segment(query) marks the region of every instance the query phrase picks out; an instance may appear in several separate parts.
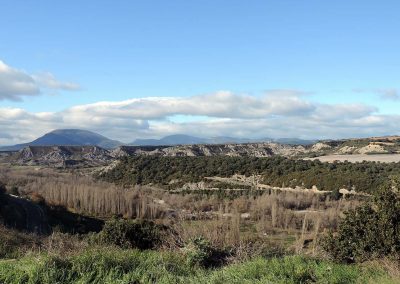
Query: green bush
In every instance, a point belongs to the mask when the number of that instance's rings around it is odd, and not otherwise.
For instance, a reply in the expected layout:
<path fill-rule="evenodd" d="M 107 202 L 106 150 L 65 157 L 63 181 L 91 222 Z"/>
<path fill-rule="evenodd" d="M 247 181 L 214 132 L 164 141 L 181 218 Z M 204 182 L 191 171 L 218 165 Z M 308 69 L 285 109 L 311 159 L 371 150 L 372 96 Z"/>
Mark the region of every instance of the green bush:
<path fill-rule="evenodd" d="M 333 192 L 330 193 L 330 197 L 334 200 L 338 200 L 342 198 L 343 194 L 339 192 L 339 188 L 337 188 L 331 191 Z"/>
<path fill-rule="evenodd" d="M 188 264 L 192 266 L 207 267 L 205 268 L 212 267 L 217 267 L 222 265 L 226 263 L 226 259 L 229 254 L 228 252 L 221 249 L 218 249 L 212 246 L 210 242 L 206 239 L 202 237 L 198 237 L 189 241 L 187 245 L 184 248 L 186 259 Z"/>
<path fill-rule="evenodd" d="M 335 259 L 339 261 L 352 262 L 360 262 L 371 259 L 387 256 L 391 256 L 398 257 L 400 253 L 400 198 L 398 193 L 393 191 L 392 186 L 387 186 L 378 192 L 373 200 L 354 210 L 347 212 L 344 219 L 340 223 L 336 234 L 331 233 L 324 239 L 322 244 L 325 250 Z"/>
<path fill-rule="evenodd" d="M 128 248 L 151 249 L 156 247 L 161 244 L 162 238 L 162 233 L 168 229 L 164 226 L 155 224 L 154 222 L 145 220 L 135 220 L 113 219 L 106 222 L 102 230 L 98 235 L 100 241 L 105 244 L 118 246 L 124 248 Z"/>

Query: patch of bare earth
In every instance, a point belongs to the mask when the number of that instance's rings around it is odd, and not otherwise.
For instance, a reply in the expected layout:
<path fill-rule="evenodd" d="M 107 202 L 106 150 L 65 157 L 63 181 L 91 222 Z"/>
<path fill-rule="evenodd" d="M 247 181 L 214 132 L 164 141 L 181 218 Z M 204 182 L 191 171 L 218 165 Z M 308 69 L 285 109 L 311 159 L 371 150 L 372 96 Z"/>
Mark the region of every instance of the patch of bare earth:
<path fill-rule="evenodd" d="M 322 162 L 329 162 L 331 163 L 337 161 L 343 162 L 344 161 L 352 162 L 373 161 L 385 163 L 400 162 L 400 154 L 352 154 L 354 155 L 349 154 L 347 155 L 331 155 L 321 156 L 313 158 L 305 158 L 305 160 L 319 160 Z"/>

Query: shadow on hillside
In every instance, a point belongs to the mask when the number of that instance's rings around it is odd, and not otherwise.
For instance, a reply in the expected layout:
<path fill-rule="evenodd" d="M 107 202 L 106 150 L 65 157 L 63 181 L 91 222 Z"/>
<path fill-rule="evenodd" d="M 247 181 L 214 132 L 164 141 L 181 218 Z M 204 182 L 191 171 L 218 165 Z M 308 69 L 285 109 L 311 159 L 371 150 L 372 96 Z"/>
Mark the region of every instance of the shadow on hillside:
<path fill-rule="evenodd" d="M 100 232 L 104 224 L 104 221 L 94 218 L 70 212 L 65 207 L 59 206 L 50 206 L 43 203 L 45 202 L 34 202 L 28 199 L 23 198 L 7 194 L 4 191 L 0 193 L 0 222 L 4 224 L 6 227 L 16 229 L 16 230 L 41 235 L 48 235 L 55 231 L 59 231 L 63 233 L 78 234 L 85 234 L 91 232 Z"/>
<path fill-rule="evenodd" d="M 76 213 L 70 212 L 63 206 L 50 206 L 46 205 L 46 210 L 48 217 L 50 226 L 55 230 L 59 231 L 63 233 L 78 234 L 86 234 L 90 232 L 100 232 L 104 225 L 104 221 L 96 218 L 84 216 Z"/>

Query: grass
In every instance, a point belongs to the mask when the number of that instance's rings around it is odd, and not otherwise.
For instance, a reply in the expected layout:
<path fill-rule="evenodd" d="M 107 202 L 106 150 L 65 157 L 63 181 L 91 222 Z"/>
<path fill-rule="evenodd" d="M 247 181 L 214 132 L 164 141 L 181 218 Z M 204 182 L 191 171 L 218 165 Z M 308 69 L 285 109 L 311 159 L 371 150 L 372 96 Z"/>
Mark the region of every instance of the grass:
<path fill-rule="evenodd" d="M 0 260 L 0 283 L 14 284 L 25 283 L 30 284 L 67 283 L 156 283 L 286 283 L 399 283 L 395 279 L 391 279 L 383 269 L 376 265 L 351 265 L 339 264 L 307 258 L 300 256 L 289 256 L 281 258 L 257 258 L 241 263 L 233 264 L 213 270 L 190 265 L 182 253 L 171 252 L 124 250 L 113 248 L 101 249 L 93 249 L 74 256 L 64 257 L 41 254 L 31 255 L 15 260 Z"/>

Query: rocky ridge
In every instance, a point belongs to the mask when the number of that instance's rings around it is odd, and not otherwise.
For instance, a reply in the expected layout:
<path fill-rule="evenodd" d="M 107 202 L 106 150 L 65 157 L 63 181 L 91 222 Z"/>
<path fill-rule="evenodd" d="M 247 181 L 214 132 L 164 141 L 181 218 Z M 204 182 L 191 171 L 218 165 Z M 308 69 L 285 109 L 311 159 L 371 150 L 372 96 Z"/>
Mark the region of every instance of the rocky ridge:
<path fill-rule="evenodd" d="M 20 165 L 41 166 L 64 167 L 91 166 L 100 166 L 105 165 L 113 161 L 115 159 L 110 155 L 110 151 L 97 146 L 28 146 L 9 157 L 9 161 L 14 164 Z"/>
<path fill-rule="evenodd" d="M 105 149 L 98 146 L 28 146 L 19 151 L 12 154 L 8 153 L 0 156 L 0 160 L 19 165 L 28 165 L 62 167 L 82 167 L 105 166 L 110 164 L 119 158 L 125 156 L 149 155 L 160 156 L 171 156 L 175 157 L 184 156 L 228 156 L 267 157 L 278 155 L 286 157 L 297 158 L 315 157 L 327 155 L 354 154 L 393 154 L 400 153 L 400 139 L 375 138 L 372 139 L 321 141 L 312 145 L 293 145 L 274 143 L 213 144 L 165 146 L 120 146 L 114 149 Z"/>

